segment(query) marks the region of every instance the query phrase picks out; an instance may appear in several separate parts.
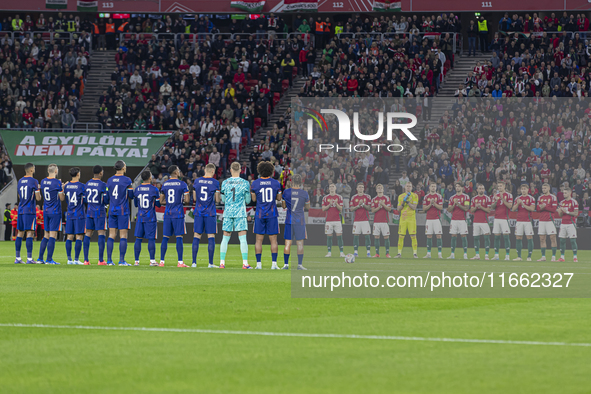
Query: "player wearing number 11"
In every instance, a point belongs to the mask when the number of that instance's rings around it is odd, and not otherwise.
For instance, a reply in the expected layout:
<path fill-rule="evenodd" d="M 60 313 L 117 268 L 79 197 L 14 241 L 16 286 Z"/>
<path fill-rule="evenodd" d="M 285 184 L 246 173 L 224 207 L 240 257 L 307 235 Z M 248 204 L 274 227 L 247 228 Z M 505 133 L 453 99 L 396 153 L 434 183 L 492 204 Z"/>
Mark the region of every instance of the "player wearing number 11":
<path fill-rule="evenodd" d="M 85 213 L 84 209 L 85 185 L 80 182 L 80 170 L 77 166 L 70 169 L 69 173 L 72 179 L 64 185 L 64 191 L 67 201 L 66 224 L 66 230 L 67 238 L 65 244 L 68 261 L 68 265 L 84 265 L 79 260 L 80 253 L 82 249 L 82 243 L 85 231 Z M 75 257 L 73 260 L 71 255 L 72 243 L 75 237 Z"/>
<path fill-rule="evenodd" d="M 40 200 L 39 186 L 38 182 L 33 176 L 35 172 L 35 166 L 31 163 L 25 164 L 25 177 L 21 178 L 18 183 L 18 195 L 19 199 L 18 208 L 17 227 L 18 233 L 15 244 L 16 257 L 15 264 L 23 264 L 20 254 L 22 243 L 22 239 L 26 234 L 27 264 L 34 264 L 35 262 L 32 257 L 33 247 L 33 239 L 36 228 L 36 201 Z"/>

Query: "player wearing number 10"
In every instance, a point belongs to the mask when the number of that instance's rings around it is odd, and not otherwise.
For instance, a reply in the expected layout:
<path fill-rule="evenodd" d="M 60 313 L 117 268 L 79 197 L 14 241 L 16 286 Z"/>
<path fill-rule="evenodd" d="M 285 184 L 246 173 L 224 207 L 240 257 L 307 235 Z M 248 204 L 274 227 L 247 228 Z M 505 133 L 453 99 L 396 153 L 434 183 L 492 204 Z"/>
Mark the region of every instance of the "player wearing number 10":
<path fill-rule="evenodd" d="M 215 235 L 217 231 L 216 203 L 220 202 L 220 186 L 219 181 L 213 178 L 216 168 L 214 164 L 210 163 L 205 166 L 205 176 L 195 180 L 194 185 L 194 198 L 195 202 L 194 215 L 194 237 L 192 247 L 192 268 L 197 266 L 196 260 L 201 237 L 204 232 L 208 234 L 208 245 L 209 263 L 208 268 L 218 268 L 213 263 L 215 247 Z"/>
<path fill-rule="evenodd" d="M 120 160 L 115 163 L 116 174 L 107 181 L 107 188 L 109 196 L 109 216 L 108 220 L 109 230 L 109 237 L 107 243 L 107 265 L 115 265 L 112 260 L 112 254 L 114 246 L 115 237 L 117 236 L 117 231 L 119 231 L 120 239 L 119 249 L 120 255 L 119 266 L 131 266 L 124 261 L 127 248 L 127 241 L 128 231 L 130 227 L 130 217 L 129 200 L 133 198 L 132 180 L 124 175 L 126 171 L 126 163 Z"/>
<path fill-rule="evenodd" d="M 85 186 L 80 180 L 80 170 L 77 166 L 70 169 L 69 173 L 72 180 L 64 185 L 64 191 L 67 201 L 66 224 L 66 230 L 67 238 L 65 244 L 68 261 L 68 265 L 84 265 L 79 260 L 80 253 L 82 249 L 82 243 L 85 231 L 85 213 L 84 208 Z M 72 241 L 76 238 L 75 247 L 75 257 L 73 261 L 71 257 Z"/>
<path fill-rule="evenodd" d="M 178 166 L 174 165 L 167 168 L 171 178 L 163 184 L 160 193 L 160 205 L 166 205 L 164 216 L 163 231 L 163 238 L 161 246 L 161 257 L 160 266 L 164 266 L 169 237 L 176 236 L 176 246 L 178 258 L 178 262 L 177 267 L 189 267 L 183 263 L 183 237 L 186 233 L 185 220 L 185 216 L 183 204 L 189 204 L 189 191 L 186 183 L 179 179 L 181 173 Z"/>

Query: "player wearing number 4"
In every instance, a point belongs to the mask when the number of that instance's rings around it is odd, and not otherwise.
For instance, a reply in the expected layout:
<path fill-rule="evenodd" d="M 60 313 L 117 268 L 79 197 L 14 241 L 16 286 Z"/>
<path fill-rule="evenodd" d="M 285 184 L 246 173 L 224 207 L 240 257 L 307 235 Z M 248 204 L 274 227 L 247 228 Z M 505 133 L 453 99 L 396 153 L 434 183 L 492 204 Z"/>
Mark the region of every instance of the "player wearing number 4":
<path fill-rule="evenodd" d="M 160 193 L 160 204 L 167 206 L 164 213 L 163 236 L 161 247 L 161 260 L 159 266 L 164 266 L 169 237 L 176 236 L 176 245 L 178 261 L 177 267 L 189 267 L 183 263 L 183 238 L 186 233 L 185 216 L 183 204 L 189 204 L 189 191 L 186 183 L 178 179 L 181 173 L 179 168 L 175 165 L 168 167 L 170 179 L 163 184 Z"/>
<path fill-rule="evenodd" d="M 197 266 L 196 260 L 200 241 L 203 233 L 208 233 L 208 245 L 209 263 L 208 268 L 218 268 L 213 264 L 213 260 L 215 249 L 215 235 L 217 231 L 216 204 L 220 202 L 220 185 L 218 180 L 214 179 L 216 168 L 215 164 L 210 163 L 205 166 L 205 176 L 195 180 L 194 185 L 194 199 L 195 203 L 194 214 L 194 236 L 192 248 L 192 268 Z"/>
<path fill-rule="evenodd" d="M 513 259 L 513 261 L 522 261 L 521 252 L 522 254 L 522 238 L 524 234 L 528 241 L 528 254 L 527 261 L 531 261 L 531 258 L 533 251 L 534 244 L 533 239 L 533 229 L 531 221 L 530 212 L 536 211 L 536 203 L 534 198 L 529 193 L 529 187 L 526 183 L 521 186 L 521 196 L 517 197 L 512 208 L 512 211 L 517 211 L 517 219 L 515 231 L 516 240 L 517 258 Z"/>
<path fill-rule="evenodd" d="M 43 264 L 43 256 L 47 247 L 47 259 L 44 264 L 60 265 L 52 259 L 55 248 L 55 244 L 58 233 L 62 228 L 62 202 L 65 197 L 63 193 L 63 186 L 61 181 L 56 179 L 59 171 L 57 164 L 50 164 L 47 169 L 48 177 L 42 180 L 40 187 L 44 201 L 43 211 L 44 219 L 44 229 L 45 231 L 44 238 L 41 242 L 39 256 L 37 263 Z"/>
<path fill-rule="evenodd" d="M 467 241 L 468 229 L 466 219 L 466 213 L 470 208 L 470 197 L 464 193 L 464 187 L 462 183 L 456 182 L 455 186 L 456 194 L 450 198 L 448 209 L 452 209 L 452 216 L 450 224 L 451 246 L 451 254 L 448 259 L 455 259 L 455 252 L 457 241 L 457 235 L 460 235 L 462 239 L 462 244 L 464 252 L 464 259 L 468 259 L 467 252 Z"/>
<path fill-rule="evenodd" d="M 256 236 L 255 250 L 257 262 L 256 269 L 262 269 L 262 245 L 265 235 L 269 236 L 271 247 L 272 261 L 272 265 L 271 269 L 280 269 L 277 265 L 278 246 L 277 237 L 279 230 L 277 202 L 282 200 L 281 184 L 276 180 L 271 178 L 274 172 L 274 165 L 270 162 L 264 161 L 258 164 L 257 168 L 260 178 L 254 181 L 251 186 L 251 199 L 256 202 L 256 209 L 254 223 L 254 232 Z"/>
<path fill-rule="evenodd" d="M 80 170 L 78 167 L 70 168 L 69 174 L 72 180 L 64 185 L 64 192 L 67 201 L 66 224 L 66 228 L 65 232 L 67 236 L 65 246 L 68 260 L 67 265 L 84 265 L 79 259 L 82 248 L 83 238 L 86 230 L 85 225 L 86 220 L 84 208 L 85 186 L 80 180 Z M 73 260 L 71 255 L 72 246 L 72 242 L 75 237 L 75 257 Z"/>
<path fill-rule="evenodd" d="M 572 250 L 573 250 L 573 261 L 578 263 L 577 254 L 577 233 L 575 223 L 579 213 L 579 206 L 576 200 L 571 198 L 572 190 L 567 186 L 563 189 L 564 198 L 561 202 L 557 212 L 562 218 L 559 235 L 560 241 L 561 257 L 558 261 L 564 263 L 565 259 L 566 239 L 569 238 Z"/>
<path fill-rule="evenodd" d="M 141 173 L 142 184 L 137 187 L 134 191 L 134 204 L 138 209 L 135 230 L 134 234 L 136 238 L 134 246 L 135 262 L 135 266 L 139 266 L 139 260 L 143 239 L 147 239 L 150 262 L 149 266 L 159 266 L 155 259 L 157 227 L 157 222 L 155 208 L 156 206 L 161 207 L 159 202 L 160 194 L 159 190 L 151 184 L 152 179 L 152 175 L 150 171 L 145 171 Z"/>
<path fill-rule="evenodd" d="M 115 265 L 112 260 L 112 254 L 117 233 L 119 231 L 120 240 L 119 249 L 120 255 L 119 266 L 132 266 L 125 261 L 125 256 L 127 248 L 127 238 L 130 227 L 130 217 L 129 200 L 133 199 L 132 180 L 124 175 L 126 171 L 126 163 L 120 160 L 115 163 L 114 169 L 116 170 L 116 174 L 107 181 L 107 188 L 109 196 L 109 214 L 108 218 L 109 236 L 107 243 L 107 265 Z"/>
<path fill-rule="evenodd" d="M 106 206 L 108 203 L 108 196 L 106 183 L 101 180 L 103 176 L 103 167 L 97 164 L 93 169 L 94 177 L 86 183 L 86 202 L 87 206 L 86 219 L 86 234 L 83 241 L 84 259 L 84 265 L 90 265 L 89 255 L 90 245 L 90 241 L 94 231 L 98 232 L 98 260 L 99 265 L 106 265 L 104 258 L 104 252 L 106 240 L 107 219 L 106 216 Z"/>
<path fill-rule="evenodd" d="M 18 181 L 18 198 L 19 196 L 17 223 L 17 236 L 15 244 L 16 259 L 14 264 L 23 264 L 20 254 L 22 245 L 22 239 L 26 234 L 27 264 L 36 264 L 32 257 L 33 247 L 33 240 L 36 230 L 36 202 L 41 199 L 38 182 L 33 176 L 35 172 L 35 166 L 31 163 L 25 164 L 25 176 Z"/>

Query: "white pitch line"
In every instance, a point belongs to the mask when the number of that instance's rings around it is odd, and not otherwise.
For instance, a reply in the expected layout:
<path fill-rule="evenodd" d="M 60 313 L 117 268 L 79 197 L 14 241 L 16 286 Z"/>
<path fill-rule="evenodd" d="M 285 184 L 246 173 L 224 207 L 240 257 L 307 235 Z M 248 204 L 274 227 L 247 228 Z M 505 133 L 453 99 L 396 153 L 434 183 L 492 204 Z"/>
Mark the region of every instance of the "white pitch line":
<path fill-rule="evenodd" d="M 352 339 L 363 339 L 384 340 L 407 341 L 444 342 L 467 343 L 494 344 L 525 345 L 579 347 L 591 347 L 591 343 L 546 342 L 538 341 L 525 341 L 481 339 L 445 338 L 415 337 L 395 336 L 363 335 L 347 334 L 299 333 L 277 332 L 251 331 L 213 330 L 208 329 L 172 328 L 129 327 L 86 326 L 31 324 L 9 323 L 0 323 L 0 327 L 23 328 L 73 329 L 84 330 L 127 331 L 160 332 L 193 333 L 218 334 L 227 335 L 242 335 L 265 336 L 288 337 L 321 338 Z"/>

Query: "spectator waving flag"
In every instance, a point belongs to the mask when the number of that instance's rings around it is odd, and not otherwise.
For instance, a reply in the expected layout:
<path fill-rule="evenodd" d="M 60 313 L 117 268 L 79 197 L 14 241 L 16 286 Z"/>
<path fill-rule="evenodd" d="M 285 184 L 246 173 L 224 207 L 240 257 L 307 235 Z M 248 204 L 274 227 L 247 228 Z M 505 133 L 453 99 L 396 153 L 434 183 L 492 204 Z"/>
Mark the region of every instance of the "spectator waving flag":
<path fill-rule="evenodd" d="M 262 12 L 263 8 L 265 4 L 265 0 L 232 0 L 231 3 L 231 7 L 240 9 L 249 12 L 253 13 L 257 13 Z"/>
<path fill-rule="evenodd" d="M 284 0 L 284 7 L 282 11 L 285 11 L 289 12 L 294 11 L 318 11 L 318 0 Z"/>
<path fill-rule="evenodd" d="M 401 11 L 401 2 L 392 1 L 388 0 L 374 0 L 373 6 L 373 10 L 376 11 L 388 11 L 397 12 Z"/>

